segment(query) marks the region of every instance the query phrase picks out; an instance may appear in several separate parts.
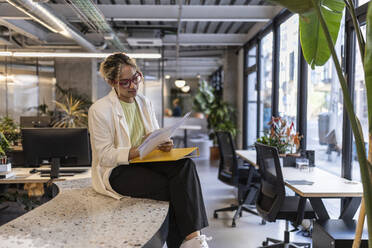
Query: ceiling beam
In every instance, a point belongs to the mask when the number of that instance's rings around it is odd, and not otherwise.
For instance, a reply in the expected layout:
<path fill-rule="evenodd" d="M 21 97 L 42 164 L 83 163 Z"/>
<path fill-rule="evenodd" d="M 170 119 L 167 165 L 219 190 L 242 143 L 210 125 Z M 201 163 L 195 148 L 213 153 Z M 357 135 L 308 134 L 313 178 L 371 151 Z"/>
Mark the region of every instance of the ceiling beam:
<path fill-rule="evenodd" d="M 43 42 L 45 42 L 47 37 L 47 33 L 36 25 L 29 21 L 23 20 L 16 20 L 12 19 L 12 20 L 0 18 L 0 24 L 5 26 L 12 30 L 25 36 L 29 38 Z"/>
<path fill-rule="evenodd" d="M 179 38 L 179 42 L 180 46 L 239 46 L 243 45 L 246 40 L 246 34 L 180 34 Z M 176 35 L 165 35 L 163 39 L 163 45 L 168 46 L 174 46 L 176 43 Z"/>
<path fill-rule="evenodd" d="M 212 49 L 214 50 L 203 50 L 199 49 L 195 51 L 180 51 L 180 58 L 219 58 L 223 56 L 224 55 L 224 51 L 222 50 Z M 165 50 L 164 53 L 164 57 L 166 58 L 170 57 L 171 58 L 175 58 L 175 51 L 173 50 Z"/>
<path fill-rule="evenodd" d="M 0 17 L 4 19 L 33 19 L 21 11 L 17 9 L 8 3 L 0 3 Z"/>
<path fill-rule="evenodd" d="M 181 18 L 183 22 L 198 21 L 223 22 L 266 22 L 273 18 L 279 7 L 277 6 L 255 6 L 233 5 L 235 6 L 225 5 L 214 6 L 208 5 L 186 5 L 188 6 L 183 6 Z M 179 10 L 178 6 L 172 5 L 103 5 L 97 5 L 107 20 L 122 21 L 160 21 L 177 22 L 178 18 Z M 77 21 L 78 19 L 74 12 L 64 4 L 48 4 L 55 11 L 66 17 L 70 21 Z"/>
<path fill-rule="evenodd" d="M 14 44 L 8 40 L 4 39 L 5 38 L 0 37 L 0 45 L 13 46 Z"/>

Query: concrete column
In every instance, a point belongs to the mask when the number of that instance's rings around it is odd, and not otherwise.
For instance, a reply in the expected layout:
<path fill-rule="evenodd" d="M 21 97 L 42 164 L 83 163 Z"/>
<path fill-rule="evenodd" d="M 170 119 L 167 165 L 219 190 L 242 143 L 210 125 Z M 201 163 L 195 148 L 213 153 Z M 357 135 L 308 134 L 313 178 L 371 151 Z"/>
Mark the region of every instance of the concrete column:
<path fill-rule="evenodd" d="M 224 72 L 223 93 L 223 100 L 231 104 L 236 110 L 236 119 L 238 132 L 236 138 L 236 149 L 242 149 L 243 117 L 243 62 L 244 58 L 243 53 L 244 53 L 242 48 L 239 53 L 240 54 L 236 54 L 237 48 L 232 48 L 225 51 L 223 68 Z"/>
<path fill-rule="evenodd" d="M 224 72 L 223 93 L 223 100 L 232 104 L 236 109 L 237 105 L 237 98 L 236 98 L 238 82 L 238 57 L 236 53 L 236 48 L 231 48 L 233 49 L 228 49 L 225 51 L 224 60 L 223 70 Z"/>
<path fill-rule="evenodd" d="M 71 88 L 76 90 L 80 94 L 86 96 L 93 101 L 97 99 L 98 95 L 97 78 L 97 59 L 87 59 L 57 58 L 55 61 L 55 67 L 56 81 L 58 85 L 65 89 Z"/>
<path fill-rule="evenodd" d="M 244 79 L 244 49 L 240 49 L 238 56 L 237 73 L 237 85 L 236 89 L 237 111 L 237 123 L 238 131 L 236 139 L 236 148 L 238 149 L 242 149 L 243 145 L 243 109 Z"/>

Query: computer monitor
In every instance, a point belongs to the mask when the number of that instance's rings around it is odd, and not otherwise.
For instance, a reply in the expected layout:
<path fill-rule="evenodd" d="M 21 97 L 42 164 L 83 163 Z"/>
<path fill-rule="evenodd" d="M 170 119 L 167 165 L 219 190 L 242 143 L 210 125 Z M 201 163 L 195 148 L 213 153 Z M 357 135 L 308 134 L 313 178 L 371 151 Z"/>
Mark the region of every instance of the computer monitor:
<path fill-rule="evenodd" d="M 28 166 L 38 166 L 46 162 L 51 163 L 51 177 L 58 177 L 59 169 L 60 166 L 90 166 L 90 152 L 88 132 L 87 128 L 21 128 L 22 138 L 22 144 L 24 153 L 25 163 Z"/>
<path fill-rule="evenodd" d="M 21 128 L 25 128 L 42 127 L 50 127 L 51 119 L 51 117 L 47 116 L 21 116 L 20 119 L 20 124 Z"/>

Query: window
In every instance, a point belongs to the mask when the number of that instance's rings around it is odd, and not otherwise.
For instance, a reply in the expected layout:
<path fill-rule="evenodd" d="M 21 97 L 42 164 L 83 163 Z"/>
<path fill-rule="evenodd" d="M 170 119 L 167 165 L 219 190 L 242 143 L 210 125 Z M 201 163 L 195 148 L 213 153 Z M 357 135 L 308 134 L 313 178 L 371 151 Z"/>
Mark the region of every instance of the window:
<path fill-rule="evenodd" d="M 298 20 L 298 15 L 294 15 L 281 25 L 279 30 L 280 34 L 280 44 L 279 59 L 280 63 L 279 68 L 279 115 L 288 121 L 293 121 L 296 126 L 297 102 L 297 67 L 299 43 L 298 28 L 299 23 Z"/>
<path fill-rule="evenodd" d="M 308 92 L 307 115 L 307 127 L 306 146 L 308 150 L 315 150 L 315 162 L 317 166 L 339 176 L 341 175 L 342 141 L 343 105 L 343 98 L 336 70 L 331 57 L 324 66 L 318 67 L 313 70 L 308 66 Z M 342 22 L 335 48 L 340 55 L 344 40 L 344 24 Z"/>
<path fill-rule="evenodd" d="M 370 1 L 371 0 L 358 0 L 358 6 L 360 6 Z"/>
<path fill-rule="evenodd" d="M 269 126 L 266 124 L 271 120 L 272 112 L 271 114 L 272 100 L 272 73 L 273 63 L 272 59 L 273 53 L 273 33 L 271 32 L 263 37 L 261 41 L 260 68 L 261 67 L 260 73 L 261 79 L 260 84 L 260 117 L 259 136 L 263 136 L 264 132 L 269 130 Z"/>
<path fill-rule="evenodd" d="M 19 116 L 37 115 L 37 107 L 42 104 L 48 105 L 50 111 L 54 106 L 53 100 L 55 99 L 55 88 L 54 65 L 54 61 L 38 61 L 34 59 L 7 58 L 6 64 L 3 58 L 4 63 L 0 70 L 0 116 L 4 116 L 7 114 L 17 122 L 19 122 Z"/>
<path fill-rule="evenodd" d="M 355 112 L 361 123 L 363 134 L 365 141 L 365 145 L 367 153 L 368 151 L 368 112 L 367 105 L 366 90 L 364 78 L 364 73 L 363 66 L 361 60 L 359 47 L 360 46 L 356 45 L 355 73 L 354 92 L 354 102 Z M 355 143 L 353 140 L 352 151 L 352 179 L 361 181 L 360 171 L 356 149 Z M 362 26 L 362 31 L 363 37 L 366 37 L 366 26 Z"/>
<path fill-rule="evenodd" d="M 257 86 L 256 53 L 256 46 L 254 46 L 248 50 L 247 59 L 247 64 L 248 68 L 246 69 L 247 77 L 247 85 L 246 90 L 247 100 L 246 104 L 247 108 L 247 117 L 246 128 L 247 132 L 246 143 L 249 146 L 254 145 L 257 138 Z"/>

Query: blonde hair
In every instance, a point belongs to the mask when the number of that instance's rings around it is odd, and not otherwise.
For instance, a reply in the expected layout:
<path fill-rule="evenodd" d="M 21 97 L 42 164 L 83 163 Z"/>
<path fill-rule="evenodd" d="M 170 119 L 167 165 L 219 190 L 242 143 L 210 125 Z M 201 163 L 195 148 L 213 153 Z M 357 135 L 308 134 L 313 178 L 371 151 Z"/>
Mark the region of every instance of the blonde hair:
<path fill-rule="evenodd" d="M 134 59 L 131 58 L 124 53 L 118 52 L 112 54 L 105 58 L 105 60 L 101 63 L 100 68 L 100 73 L 102 77 L 106 80 L 117 80 L 120 76 L 122 65 L 128 65 L 132 67 L 137 71 L 140 71 Z"/>

